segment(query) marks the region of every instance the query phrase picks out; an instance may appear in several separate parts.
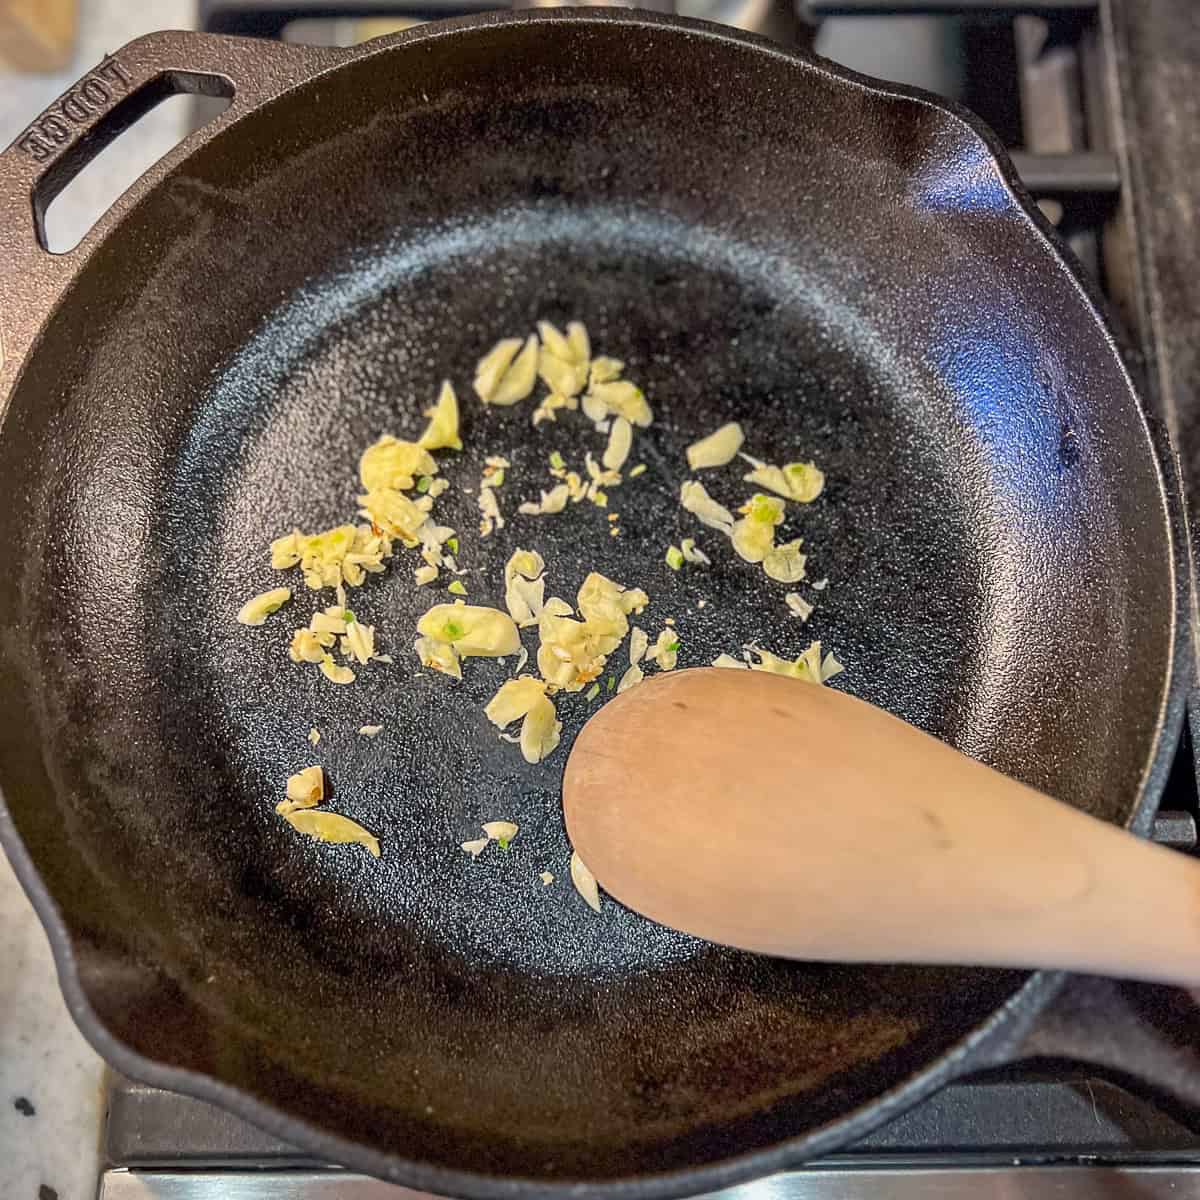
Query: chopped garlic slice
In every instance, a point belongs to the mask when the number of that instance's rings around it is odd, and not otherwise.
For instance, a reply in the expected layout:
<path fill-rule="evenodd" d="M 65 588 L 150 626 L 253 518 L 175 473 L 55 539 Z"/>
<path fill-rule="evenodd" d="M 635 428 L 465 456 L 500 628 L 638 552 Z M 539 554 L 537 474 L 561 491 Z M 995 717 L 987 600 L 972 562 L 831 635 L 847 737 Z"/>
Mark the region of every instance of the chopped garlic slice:
<path fill-rule="evenodd" d="M 498 388 L 501 381 L 523 344 L 522 339 L 516 338 L 499 340 L 485 356 L 477 363 L 473 386 L 480 399 L 487 404 Z"/>
<path fill-rule="evenodd" d="M 400 440 L 390 435 L 383 435 L 360 455 L 359 475 L 364 490 L 368 493 L 388 489 L 403 491 L 411 489 L 419 477 L 437 475 L 439 468 L 428 449 L 416 443 Z"/>
<path fill-rule="evenodd" d="M 790 612 L 804 622 L 808 620 L 814 610 L 814 605 L 809 602 L 796 592 L 789 592 L 784 597 L 785 603 Z"/>
<path fill-rule="evenodd" d="M 646 658 L 656 661 L 661 670 L 666 671 L 674 669 L 677 662 L 677 655 L 680 645 L 678 634 L 674 629 L 667 627 L 661 631 L 656 641 L 647 653 Z"/>
<path fill-rule="evenodd" d="M 730 534 L 734 549 L 746 562 L 761 563 L 774 548 L 774 529 L 784 519 L 785 511 L 784 502 L 775 497 L 757 493 L 739 510 L 747 515 L 734 524 Z"/>
<path fill-rule="evenodd" d="M 287 569 L 299 563 L 302 555 L 301 544 L 304 537 L 299 530 L 293 530 L 290 534 L 284 535 L 272 541 L 270 545 L 272 568 L 278 570 Z"/>
<path fill-rule="evenodd" d="M 734 550 L 744 561 L 752 563 L 761 563 L 771 551 L 774 545 L 774 530 L 773 526 L 745 518 L 736 522 L 731 532 L 731 539 Z"/>
<path fill-rule="evenodd" d="M 608 412 L 607 406 L 602 399 L 598 398 L 592 389 L 581 400 L 581 408 L 586 418 L 593 422 L 598 431 L 603 432 L 605 428 L 605 422 Z"/>
<path fill-rule="evenodd" d="M 574 363 L 563 358 L 554 353 L 544 345 L 540 352 L 538 362 L 538 375 L 553 394 L 557 394 L 567 398 L 575 398 L 587 383 L 587 363 Z"/>
<path fill-rule="evenodd" d="M 430 564 L 415 568 L 414 576 L 417 586 L 424 586 L 435 582 L 438 577 L 439 573 L 438 567 Z"/>
<path fill-rule="evenodd" d="M 844 669 L 841 663 L 830 653 L 822 659 L 820 641 L 814 641 L 794 660 L 788 661 L 756 646 L 749 647 L 751 653 L 757 656 L 759 661 L 751 665 L 753 669 L 781 675 L 820 685 Z"/>
<path fill-rule="evenodd" d="M 317 806 L 324 798 L 324 775 L 321 766 L 312 766 L 301 770 L 288 778 L 286 786 L 286 799 L 276 806 L 276 811 L 281 814 Z"/>
<path fill-rule="evenodd" d="M 545 696 L 547 684 L 543 681 L 529 676 L 522 676 L 505 682 L 485 708 L 485 714 L 493 724 L 502 729 L 512 723 L 525 717 L 538 701 Z"/>
<path fill-rule="evenodd" d="M 422 666 L 433 669 L 457 679 L 462 680 L 461 664 L 453 646 L 437 641 L 430 637 L 418 637 L 414 643 L 414 649 Z"/>
<path fill-rule="evenodd" d="M 510 582 L 514 577 L 519 575 L 527 579 L 533 579 L 542 574 L 545 568 L 545 561 L 538 552 L 517 548 L 507 561 L 505 568 L 505 583 Z"/>
<path fill-rule="evenodd" d="M 447 448 L 462 450 L 462 444 L 459 432 L 459 408 L 456 395 L 449 381 L 443 382 L 436 404 L 424 413 L 431 421 L 417 444 L 428 450 Z"/>
<path fill-rule="evenodd" d="M 726 653 L 722 653 L 714 660 L 711 665 L 718 668 L 748 669 L 748 664 Z"/>
<path fill-rule="evenodd" d="M 340 685 L 353 683 L 356 677 L 354 672 L 348 667 L 336 665 L 329 654 L 325 653 L 320 661 L 319 668 L 324 676 L 333 683 Z"/>
<path fill-rule="evenodd" d="M 505 606 L 520 629 L 537 624 L 544 604 L 545 578 L 530 580 L 518 575 L 512 579 L 506 587 Z"/>
<path fill-rule="evenodd" d="M 531 336 L 523 343 L 518 339 L 502 339 L 478 362 L 474 382 L 475 391 L 484 404 L 510 406 L 528 397 L 536 383 L 539 351 L 537 336 Z"/>
<path fill-rule="evenodd" d="M 565 508 L 570 495 L 570 489 L 567 483 L 557 485 L 548 492 L 542 491 L 540 502 L 524 502 L 518 507 L 518 512 L 525 515 L 554 514 L 562 512 Z"/>
<path fill-rule="evenodd" d="M 607 446 L 602 457 L 603 467 L 610 471 L 619 471 L 626 461 L 631 450 L 633 437 L 631 424 L 625 417 L 620 416 L 613 422 Z M 611 483 L 616 481 L 604 480 Z"/>
<path fill-rule="evenodd" d="M 540 335 L 543 349 L 558 358 L 568 363 L 578 361 L 576 354 L 567 337 L 550 322 L 546 321 L 537 322 L 537 328 Z"/>
<path fill-rule="evenodd" d="M 366 665 L 375 654 L 374 635 L 374 627 L 364 625 L 360 622 L 354 620 L 347 622 L 345 635 L 341 638 L 341 650 L 345 656 L 354 658 L 360 665 Z"/>
<path fill-rule="evenodd" d="M 543 760 L 559 745 L 562 725 L 558 720 L 554 703 L 544 695 L 533 704 L 523 721 L 520 734 L 520 747 L 523 756 L 528 763 L 534 764 Z"/>
<path fill-rule="evenodd" d="M 314 613 L 310 620 L 309 630 L 315 634 L 341 635 L 346 632 L 347 624 L 344 608 L 337 606 L 331 606 L 323 612 Z M 327 645 L 332 645 L 331 641 L 326 640 L 321 643 Z"/>
<path fill-rule="evenodd" d="M 637 665 L 644 657 L 649 645 L 648 635 L 640 627 L 634 626 L 630 635 L 629 659 L 631 666 Z"/>
<path fill-rule="evenodd" d="M 347 524 L 307 536 L 296 530 L 272 543 L 272 566 L 280 570 L 299 564 L 307 587 L 314 591 L 326 587 L 340 587 L 344 582 L 356 587 L 364 581 L 366 571 L 378 572 L 384 570 L 383 560 L 392 553 L 389 538 L 372 530 L 372 526 Z"/>
<path fill-rule="evenodd" d="M 479 528 L 482 537 L 487 537 L 497 528 L 503 528 L 505 524 L 504 518 L 500 512 L 494 489 L 489 485 L 483 485 L 480 489 L 477 502 L 481 517 Z"/>
<path fill-rule="evenodd" d="M 423 508 L 394 488 L 381 488 L 357 497 L 360 511 L 374 526 L 388 536 L 399 538 L 410 548 L 416 546 L 420 540 L 419 532 L 428 520 L 428 515 Z"/>
<path fill-rule="evenodd" d="M 544 570 L 544 561 L 538 552 L 517 549 L 509 559 L 505 568 L 505 605 L 516 624 L 521 628 L 536 624 L 544 604 L 545 579 L 541 577 Z"/>
<path fill-rule="evenodd" d="M 584 324 L 577 321 L 568 322 L 567 331 L 567 337 L 568 343 L 577 361 L 586 362 L 590 360 L 591 352 L 590 336 Z"/>
<path fill-rule="evenodd" d="M 358 735 L 366 737 L 373 738 L 383 731 L 384 726 L 380 725 L 363 725 L 358 730 Z"/>
<path fill-rule="evenodd" d="M 543 421 L 557 421 L 556 413 L 564 409 L 572 411 L 578 410 L 579 402 L 576 396 L 564 396 L 552 390 L 541 402 L 534 411 L 532 415 L 532 422 L 535 427 Z"/>
<path fill-rule="evenodd" d="M 732 422 L 723 426 L 708 436 L 693 443 L 687 447 L 686 454 L 689 469 L 694 470 L 719 467 L 728 464 L 736 456 L 744 441 L 744 434 L 739 423 Z"/>
<path fill-rule="evenodd" d="M 640 665 L 634 664 L 627 669 L 622 676 L 617 686 L 617 690 L 618 694 L 630 689 L 643 681 L 644 677 L 644 673 Z"/>
<path fill-rule="evenodd" d="M 624 362 L 618 359 L 604 356 L 599 356 L 591 361 L 589 376 L 589 388 L 593 390 L 600 384 L 610 383 L 619 380 L 624 370 Z"/>
<path fill-rule="evenodd" d="M 380 858 L 380 848 L 378 840 L 360 825 L 345 817 L 322 810 L 303 809 L 283 813 L 284 818 L 298 831 L 321 842 L 340 844 L 361 844 L 376 858 Z"/>
<path fill-rule="evenodd" d="M 291 599 L 292 593 L 288 587 L 281 587 L 258 594 L 244 604 L 235 617 L 239 623 L 249 626 L 260 626 L 264 624 L 268 616 L 277 611 Z"/>
<path fill-rule="evenodd" d="M 600 900 L 599 891 L 596 879 L 577 853 L 573 851 L 570 862 L 570 873 L 573 885 L 589 906 L 596 913 L 600 913 Z"/>
<path fill-rule="evenodd" d="M 727 535 L 731 533 L 734 523 L 734 516 L 729 510 L 715 501 L 698 481 L 690 480 L 683 483 L 680 494 L 680 502 L 682 507 L 696 516 L 702 523 Z"/>
<path fill-rule="evenodd" d="M 780 545 L 768 552 L 763 560 L 763 567 L 766 574 L 776 581 L 788 584 L 797 582 L 805 578 L 806 556 L 799 551 L 803 540 L 796 539 L 790 542 Z"/>
<path fill-rule="evenodd" d="M 443 604 L 433 606 L 418 621 L 417 629 L 419 634 L 452 646 L 459 657 L 500 657 L 518 652 L 521 641 L 516 625 L 508 614 L 491 607 L 466 605 L 460 600 L 451 605 Z"/>
<path fill-rule="evenodd" d="M 680 549 L 684 560 L 689 563 L 701 565 L 710 565 L 711 561 L 705 553 L 697 548 L 694 539 L 685 537 L 680 544 Z"/>
<path fill-rule="evenodd" d="M 584 326 L 576 322 L 570 323 L 566 337 L 550 322 L 538 322 L 538 329 L 542 342 L 538 362 L 538 373 L 552 392 L 570 398 L 575 397 L 588 382 L 589 370 L 590 341 Z"/>
<path fill-rule="evenodd" d="M 491 839 L 486 836 L 482 838 L 466 841 L 461 844 L 461 849 L 465 852 L 471 855 L 472 859 L 477 859 L 482 852 L 487 846 Z"/>
<path fill-rule="evenodd" d="M 519 828 L 516 823 L 506 820 L 494 820 L 484 823 L 481 827 L 488 838 L 505 843 L 510 842 L 517 836 Z"/>
<path fill-rule="evenodd" d="M 639 427 L 647 427 L 653 422 L 653 413 L 642 390 L 628 380 L 616 380 L 593 385 L 583 403 L 585 413 L 596 422 L 609 415 L 619 415 Z"/>
<path fill-rule="evenodd" d="M 289 656 L 293 662 L 320 663 L 325 656 L 326 650 L 320 638 L 308 629 L 296 629 L 289 647 Z M 329 636 L 329 645 L 333 644 L 332 636 Z"/>
<path fill-rule="evenodd" d="M 540 873 L 539 877 L 543 885 L 548 886 L 554 882 L 555 876 L 550 871 L 544 871 Z"/>
<path fill-rule="evenodd" d="M 812 462 L 806 463 L 797 462 L 785 464 L 782 468 L 768 465 L 743 453 L 742 457 L 755 468 L 743 477 L 745 481 L 754 483 L 791 500 L 804 503 L 812 502 L 820 495 L 824 487 L 825 479 L 823 472 Z"/>
<path fill-rule="evenodd" d="M 615 651 L 629 629 L 628 614 L 643 610 L 649 600 L 642 589 L 625 589 L 599 573 L 593 572 L 585 579 L 578 592 L 577 603 L 582 620 L 573 620 L 571 606 L 557 596 L 546 600 L 538 625 L 540 645 L 537 656 L 538 668 L 552 689 L 579 691 L 597 679 L 603 671 L 607 656 Z"/>
<path fill-rule="evenodd" d="M 309 732 L 308 739 L 313 746 L 317 745 L 321 739 L 320 731 L 316 727 L 312 727 Z"/>

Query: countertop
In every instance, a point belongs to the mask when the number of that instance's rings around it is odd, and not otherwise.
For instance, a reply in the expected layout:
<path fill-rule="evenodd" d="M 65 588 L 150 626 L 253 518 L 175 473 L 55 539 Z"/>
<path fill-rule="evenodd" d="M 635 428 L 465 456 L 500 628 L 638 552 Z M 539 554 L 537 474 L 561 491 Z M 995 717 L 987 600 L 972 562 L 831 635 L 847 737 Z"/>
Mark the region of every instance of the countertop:
<path fill-rule="evenodd" d="M 72 1023 L 59 990 L 46 936 L 6 859 L 0 856 L 0 1137 L 0 1196 L 5 1200 L 89 1200 L 96 1193 L 104 1066 Z"/>

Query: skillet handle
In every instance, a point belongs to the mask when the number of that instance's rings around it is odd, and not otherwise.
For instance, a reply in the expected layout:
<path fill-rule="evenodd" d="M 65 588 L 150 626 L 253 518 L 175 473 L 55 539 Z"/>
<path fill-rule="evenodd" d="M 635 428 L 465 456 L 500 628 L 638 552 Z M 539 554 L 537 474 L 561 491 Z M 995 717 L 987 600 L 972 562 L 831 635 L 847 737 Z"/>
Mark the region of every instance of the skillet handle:
<path fill-rule="evenodd" d="M 179 160 L 262 103 L 338 62 L 337 51 L 265 40 L 166 30 L 141 37 L 108 56 L 33 120 L 0 157 L 0 397 L 5 393 L 41 323 L 79 266 L 118 219 Z M 201 94 L 231 99 L 225 112 L 186 138 L 143 175 L 103 214 L 75 249 L 58 255 L 47 251 L 43 217 L 50 203 L 98 153 L 163 99 L 176 94 Z"/>
<path fill-rule="evenodd" d="M 1101 1077 L 1155 1104 L 1191 1129 L 1200 1131 L 1200 991 L 1087 976 L 1071 976 L 1036 1020 L 1031 1020 L 1020 1039 L 966 1064 L 969 1070 L 1053 1063 L 1073 1066 L 1079 1078 Z M 1157 920 L 1156 914 L 1146 913 L 1147 921 Z"/>

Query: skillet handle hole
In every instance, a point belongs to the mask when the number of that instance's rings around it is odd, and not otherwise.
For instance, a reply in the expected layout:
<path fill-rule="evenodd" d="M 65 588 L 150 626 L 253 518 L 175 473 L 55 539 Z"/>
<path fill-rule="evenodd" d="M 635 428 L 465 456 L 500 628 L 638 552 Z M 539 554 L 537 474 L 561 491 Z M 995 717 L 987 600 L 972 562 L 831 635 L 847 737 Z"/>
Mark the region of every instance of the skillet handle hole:
<path fill-rule="evenodd" d="M 182 71 L 165 71 L 124 97 L 100 117 L 44 174 L 33 191 L 33 206 L 37 237 L 43 248 L 57 255 L 72 251 L 116 201 L 150 167 L 192 133 L 213 121 L 230 106 L 234 92 L 232 81 L 219 75 Z M 128 135 L 136 124 L 136 136 Z"/>

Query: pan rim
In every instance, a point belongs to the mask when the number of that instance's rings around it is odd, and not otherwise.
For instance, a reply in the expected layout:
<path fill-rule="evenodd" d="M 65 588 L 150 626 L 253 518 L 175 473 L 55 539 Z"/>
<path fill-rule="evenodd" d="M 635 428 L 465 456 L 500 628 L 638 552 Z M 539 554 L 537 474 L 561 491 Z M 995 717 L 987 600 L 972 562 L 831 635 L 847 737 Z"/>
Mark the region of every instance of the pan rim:
<path fill-rule="evenodd" d="M 18 835 L 4 798 L 0 793 L 0 841 L 48 936 L 59 983 L 72 1017 L 88 1042 L 110 1063 L 132 1078 L 222 1106 L 285 1141 L 297 1141 L 317 1154 L 391 1182 L 473 1200 L 560 1197 L 567 1191 L 585 1196 L 668 1198 L 721 1188 L 783 1170 L 867 1134 L 958 1076 L 1012 1050 L 1025 1026 L 1064 983 L 1064 973 L 1032 972 L 998 1009 L 921 1069 L 875 1097 L 817 1128 L 768 1146 L 704 1164 L 653 1174 L 584 1181 L 499 1177 L 407 1160 L 330 1133 L 211 1076 L 145 1057 L 111 1034 L 89 1000 L 80 977 L 72 935 Z M 695 20 L 627 10 L 537 10 L 494 12 L 434 23 L 317 59 L 316 67 L 237 119 L 260 117 L 276 98 L 307 86 L 324 73 L 409 46 L 488 27 L 571 21 L 661 31 L 681 31 L 709 41 L 748 47 L 878 97 L 917 104 L 954 121 L 979 142 L 995 166 L 1009 204 L 1069 282 L 1100 329 L 1140 418 L 1156 473 L 1169 551 L 1171 627 L 1167 641 L 1168 655 L 1150 755 L 1143 770 L 1127 828 L 1146 836 L 1170 767 L 1184 717 L 1185 695 L 1191 676 L 1189 623 L 1183 617 L 1192 610 L 1191 564 L 1178 463 L 1164 427 L 1135 386 L 1124 361 L 1108 307 L 1024 189 L 1002 145 L 980 120 L 961 106 L 908 86 L 887 84 L 757 36 Z M 118 205 L 126 211 L 177 167 L 201 142 L 189 141 L 160 161 Z M 41 345 L 36 340 L 9 391 L 13 395 Z M 42 327 L 71 290 L 65 285 Z M 85 255 L 71 274 L 86 269 Z"/>

